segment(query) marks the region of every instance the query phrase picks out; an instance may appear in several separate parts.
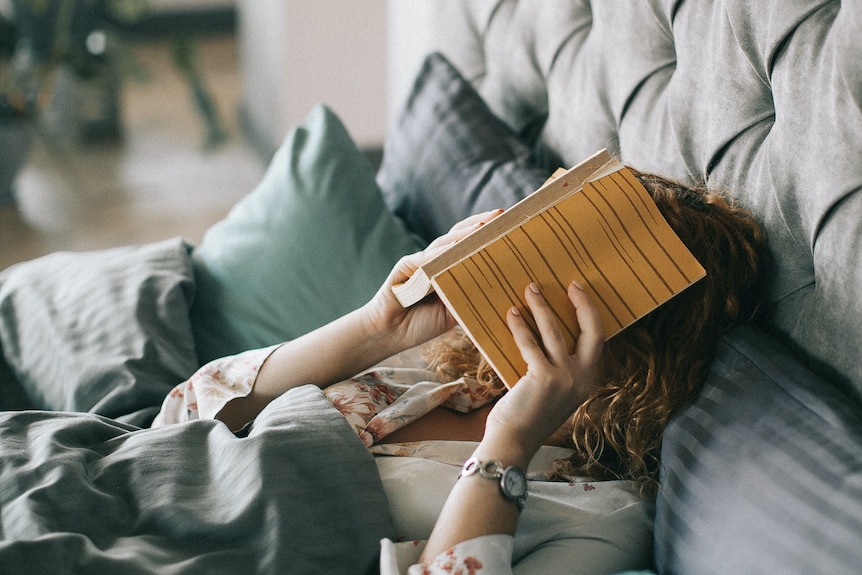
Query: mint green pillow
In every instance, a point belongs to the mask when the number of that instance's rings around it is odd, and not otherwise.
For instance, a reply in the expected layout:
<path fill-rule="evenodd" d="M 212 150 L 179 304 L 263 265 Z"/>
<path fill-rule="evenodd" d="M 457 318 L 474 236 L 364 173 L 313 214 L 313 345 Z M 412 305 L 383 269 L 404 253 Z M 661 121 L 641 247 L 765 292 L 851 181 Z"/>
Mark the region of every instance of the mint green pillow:
<path fill-rule="evenodd" d="M 190 314 L 200 362 L 295 338 L 362 305 L 374 294 L 400 256 L 421 249 L 422 244 L 386 206 L 369 162 L 352 140 L 338 117 L 324 105 L 316 106 L 302 125 L 292 130 L 274 156 L 260 184 L 221 221 L 211 227 L 193 254 L 192 264 L 199 289 Z"/>

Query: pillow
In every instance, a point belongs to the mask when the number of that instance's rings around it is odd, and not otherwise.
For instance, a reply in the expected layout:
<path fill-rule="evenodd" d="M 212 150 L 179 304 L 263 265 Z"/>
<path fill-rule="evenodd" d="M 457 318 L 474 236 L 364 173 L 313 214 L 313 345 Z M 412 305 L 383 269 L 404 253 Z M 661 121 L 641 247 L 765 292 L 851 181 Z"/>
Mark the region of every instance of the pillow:
<path fill-rule="evenodd" d="M 816 376 L 791 351 L 757 329 L 746 325 L 725 336 L 699 396 L 668 425 L 663 439 L 661 488 L 658 499 L 655 535 L 658 572 L 666 573 L 857 573 L 862 561 L 859 535 L 862 530 L 862 409 L 846 388 Z"/>
<path fill-rule="evenodd" d="M 199 355 L 202 361 L 295 338 L 362 305 L 375 293 L 399 258 L 421 248 L 421 244 L 386 207 L 369 162 L 355 145 L 335 113 L 320 104 L 310 114 L 302 126 L 293 129 L 275 155 L 260 184 L 231 210 L 227 217 L 209 229 L 192 257 L 199 292 L 192 310 L 192 322 Z"/>
<path fill-rule="evenodd" d="M 428 57 L 422 67 L 397 123 L 385 142 L 382 162 L 377 178 L 388 206 L 416 233 L 427 243 L 449 230 L 458 221 L 474 213 L 499 208 L 507 208 L 538 188 L 554 170 L 536 165 L 531 149 L 504 123 L 496 117 L 472 86 L 442 55 L 434 53 Z"/>
<path fill-rule="evenodd" d="M 148 425 L 168 391 L 195 371 L 197 362 L 188 314 L 194 289 L 188 246 L 179 238 L 151 244 L 87 252 L 60 252 L 12 266 L 0 274 L 0 345 L 7 365 L 34 407 L 45 410 L 90 412 L 142 426 Z M 7 377 L 3 389 L 3 409 L 18 407 L 7 402 L 6 391 L 16 384 Z"/>

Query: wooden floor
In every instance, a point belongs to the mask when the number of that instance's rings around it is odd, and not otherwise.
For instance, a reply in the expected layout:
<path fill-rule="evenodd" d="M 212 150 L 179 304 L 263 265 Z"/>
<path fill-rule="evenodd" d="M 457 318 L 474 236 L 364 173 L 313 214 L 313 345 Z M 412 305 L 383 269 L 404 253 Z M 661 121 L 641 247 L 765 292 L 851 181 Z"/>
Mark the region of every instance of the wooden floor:
<path fill-rule="evenodd" d="M 0 207 L 0 269 L 57 250 L 87 250 L 155 241 L 180 235 L 198 244 L 207 228 L 224 216 L 234 203 L 253 188 L 263 175 L 264 163 L 241 133 L 238 120 L 240 92 L 236 42 L 230 35 L 200 39 L 199 50 L 204 76 L 229 132 L 229 140 L 214 150 L 206 150 L 204 128 L 196 116 L 187 86 L 171 66 L 167 41 L 149 41 L 134 45 L 136 58 L 150 74 L 144 83 L 125 83 L 122 96 L 123 139 L 110 145 L 80 146 L 64 149 L 42 139 L 35 142 L 17 184 L 18 206 Z"/>

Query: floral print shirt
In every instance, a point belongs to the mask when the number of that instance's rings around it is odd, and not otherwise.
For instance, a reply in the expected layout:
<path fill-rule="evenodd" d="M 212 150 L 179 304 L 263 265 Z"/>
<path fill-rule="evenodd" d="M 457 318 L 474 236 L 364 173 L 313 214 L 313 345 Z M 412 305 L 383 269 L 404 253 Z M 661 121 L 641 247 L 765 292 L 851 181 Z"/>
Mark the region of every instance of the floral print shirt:
<path fill-rule="evenodd" d="M 475 380 L 464 378 L 445 383 L 438 380 L 434 372 L 416 368 L 391 368 L 379 367 L 323 389 L 326 397 L 345 417 L 366 445 L 370 447 L 394 431 L 421 417 L 437 407 L 442 406 L 466 413 L 483 406 L 497 398 L 499 394 L 489 393 Z M 192 420 L 214 418 L 230 400 L 249 395 L 262 364 L 280 345 L 274 345 L 215 360 L 199 369 L 191 378 L 173 388 L 163 402 L 161 409 L 152 425 L 153 427 Z"/>
<path fill-rule="evenodd" d="M 397 533 L 397 541 L 382 540 L 380 570 L 383 575 L 412 575 L 585 572 L 616 565 L 610 572 L 647 567 L 651 549 L 652 503 L 644 501 L 627 482 L 550 482 L 554 460 L 569 452 L 560 448 L 542 447 L 529 466 L 530 498 L 521 517 L 517 536 L 489 535 L 465 541 L 436 556 L 429 564 L 418 564 L 424 544 L 463 463 L 477 446 L 473 441 L 425 441 L 409 443 L 379 443 L 386 436 L 441 405 L 466 413 L 495 400 L 474 381 L 464 378 L 451 382 L 440 382 L 432 371 L 414 367 L 378 367 L 326 388 L 323 393 L 342 414 L 376 458 Z M 278 344 L 219 359 L 207 364 L 168 394 L 152 427 L 204 418 L 214 418 L 230 400 L 249 394 L 261 367 Z M 530 567 L 530 557 L 542 556 L 539 572 Z M 570 562 L 573 556 L 582 557 L 575 566 Z"/>

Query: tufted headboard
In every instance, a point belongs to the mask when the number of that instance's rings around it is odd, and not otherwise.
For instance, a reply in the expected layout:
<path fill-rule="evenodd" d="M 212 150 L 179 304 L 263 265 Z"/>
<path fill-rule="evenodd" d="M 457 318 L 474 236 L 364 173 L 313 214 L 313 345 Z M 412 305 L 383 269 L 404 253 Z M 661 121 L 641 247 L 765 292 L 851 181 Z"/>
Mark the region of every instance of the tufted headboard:
<path fill-rule="evenodd" d="M 548 164 L 574 164 L 604 146 L 638 169 L 728 189 L 764 221 L 774 254 L 768 324 L 830 378 L 850 383 L 862 399 L 862 233 L 862 40 L 862 3 L 821 0 L 771 1 L 571 0 L 475 0 L 448 4 L 443 52 L 477 87 L 492 109 L 518 132 L 537 139 L 539 153 Z"/>
<path fill-rule="evenodd" d="M 686 181 L 724 188 L 755 213 L 766 229 L 770 245 L 769 304 L 757 327 L 743 328 L 724 340 L 701 394 L 667 427 L 662 454 L 662 478 L 656 522 L 656 566 L 661 573 L 857 573 L 862 558 L 862 296 L 862 0 L 440 0 L 440 50 L 473 83 L 493 111 L 533 146 L 543 166 L 572 165 L 605 146 L 630 166 Z"/>

